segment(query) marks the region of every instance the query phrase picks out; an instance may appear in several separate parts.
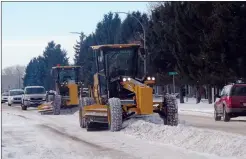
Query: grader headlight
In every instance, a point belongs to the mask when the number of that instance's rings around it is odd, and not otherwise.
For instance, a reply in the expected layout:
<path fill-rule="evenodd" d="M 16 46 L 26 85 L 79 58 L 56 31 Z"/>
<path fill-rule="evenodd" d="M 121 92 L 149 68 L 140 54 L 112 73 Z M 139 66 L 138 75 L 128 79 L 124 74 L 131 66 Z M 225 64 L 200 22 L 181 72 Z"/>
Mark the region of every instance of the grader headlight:
<path fill-rule="evenodd" d="M 123 80 L 123 82 L 130 81 L 132 79 L 129 77 L 125 77 L 121 80 Z"/>
<path fill-rule="evenodd" d="M 151 80 L 151 77 L 147 77 L 147 80 Z"/>
<path fill-rule="evenodd" d="M 155 79 L 155 77 L 152 77 L 153 82 Z"/>

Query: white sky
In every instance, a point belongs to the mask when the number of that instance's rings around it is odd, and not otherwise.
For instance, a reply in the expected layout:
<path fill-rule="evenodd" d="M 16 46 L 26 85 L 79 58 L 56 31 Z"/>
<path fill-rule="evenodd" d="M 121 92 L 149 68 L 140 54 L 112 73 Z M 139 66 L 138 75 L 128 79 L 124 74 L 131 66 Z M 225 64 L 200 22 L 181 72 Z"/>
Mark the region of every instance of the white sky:
<path fill-rule="evenodd" d="M 147 11 L 148 2 L 2 2 L 2 68 L 14 65 L 27 65 L 32 58 L 42 54 L 49 41 L 54 40 L 56 44 L 60 44 L 68 53 L 69 61 L 73 63 L 74 53 L 73 46 L 79 38 L 79 35 L 75 34 L 71 34 L 68 32 L 80 32 L 82 31 L 87 35 L 95 31 L 97 23 L 103 19 L 103 15 L 111 11 L 114 12 L 120 11 L 127 12 L 138 11 L 143 12 Z M 122 20 L 127 16 L 124 14 L 119 14 Z"/>

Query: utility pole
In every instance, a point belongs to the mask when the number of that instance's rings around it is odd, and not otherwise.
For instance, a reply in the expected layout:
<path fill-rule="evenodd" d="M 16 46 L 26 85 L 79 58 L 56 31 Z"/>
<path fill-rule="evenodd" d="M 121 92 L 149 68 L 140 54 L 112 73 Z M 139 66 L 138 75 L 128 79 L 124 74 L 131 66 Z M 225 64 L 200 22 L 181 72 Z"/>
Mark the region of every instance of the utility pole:
<path fill-rule="evenodd" d="M 20 84 L 21 86 L 20 76 L 20 72 L 18 68 L 15 69 L 18 71 L 18 80 L 19 81 L 18 84 L 19 82 L 18 86 L 20 90 L 21 88 Z"/>

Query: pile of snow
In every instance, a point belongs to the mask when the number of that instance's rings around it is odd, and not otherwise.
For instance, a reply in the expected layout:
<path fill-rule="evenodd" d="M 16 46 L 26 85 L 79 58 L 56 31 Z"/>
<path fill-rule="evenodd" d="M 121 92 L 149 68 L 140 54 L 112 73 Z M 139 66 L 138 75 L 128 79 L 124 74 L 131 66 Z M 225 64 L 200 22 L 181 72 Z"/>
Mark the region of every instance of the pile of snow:
<path fill-rule="evenodd" d="M 140 119 L 142 118 L 136 119 L 132 119 L 125 123 L 125 127 L 122 131 L 122 133 L 142 139 L 161 144 L 177 146 L 183 148 L 193 151 L 217 155 L 223 157 L 239 157 L 246 158 L 246 136 L 236 135 L 212 130 L 202 129 L 186 126 L 188 125 L 180 124 L 176 127 L 164 126 L 162 120 L 156 116 L 151 116 Z"/>

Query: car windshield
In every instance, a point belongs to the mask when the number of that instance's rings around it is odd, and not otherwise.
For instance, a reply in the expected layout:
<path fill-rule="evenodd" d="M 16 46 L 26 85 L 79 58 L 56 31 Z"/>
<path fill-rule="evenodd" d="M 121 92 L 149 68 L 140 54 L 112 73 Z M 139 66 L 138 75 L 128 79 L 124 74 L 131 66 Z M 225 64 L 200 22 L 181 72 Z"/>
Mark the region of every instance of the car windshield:
<path fill-rule="evenodd" d="M 134 49 L 128 49 L 126 50 L 115 50 L 107 52 L 106 56 L 108 63 L 109 76 L 112 77 L 116 77 L 120 75 L 133 76 L 134 72 L 134 68 L 135 69 L 137 68 L 133 66 L 136 62 L 136 57 L 135 59 L 136 54 Z"/>
<path fill-rule="evenodd" d="M 45 89 L 43 88 L 26 88 L 26 92 L 24 93 L 29 94 L 45 94 Z"/>
<path fill-rule="evenodd" d="M 25 92 L 23 91 L 10 91 L 10 96 L 21 95 Z"/>
<path fill-rule="evenodd" d="M 238 85 L 233 87 L 231 92 L 231 96 L 246 96 L 246 86 L 242 85 Z"/>

